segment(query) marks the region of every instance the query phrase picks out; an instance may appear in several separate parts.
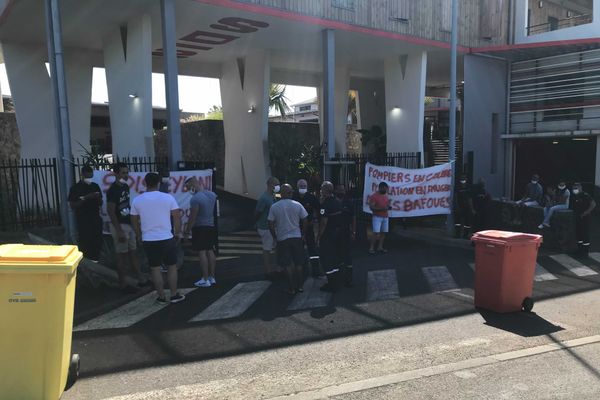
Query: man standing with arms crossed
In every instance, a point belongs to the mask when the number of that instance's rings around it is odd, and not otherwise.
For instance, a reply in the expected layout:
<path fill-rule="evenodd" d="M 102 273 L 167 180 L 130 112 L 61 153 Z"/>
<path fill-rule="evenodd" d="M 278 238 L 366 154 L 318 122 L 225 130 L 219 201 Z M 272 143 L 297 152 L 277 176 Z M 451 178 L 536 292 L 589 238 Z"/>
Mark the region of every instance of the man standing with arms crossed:
<path fill-rule="evenodd" d="M 92 182 L 93 174 L 93 169 L 86 165 L 81 170 L 81 180 L 72 187 L 69 194 L 69 201 L 70 207 L 74 210 L 78 234 L 78 246 L 86 258 L 98 263 L 101 249 L 103 244 L 102 231 L 102 220 L 100 216 L 100 207 L 102 203 L 101 189 L 96 183 Z"/>
<path fill-rule="evenodd" d="M 267 187 L 265 191 L 258 200 L 254 215 L 258 233 L 261 239 L 263 252 L 263 261 L 264 263 L 266 276 L 270 279 L 275 279 L 277 274 L 276 269 L 273 265 L 271 253 L 275 248 L 273 238 L 269 229 L 269 225 L 267 220 L 270 209 L 274 202 L 274 193 L 279 193 L 281 187 L 278 179 L 274 177 L 270 177 L 267 181 Z"/>
<path fill-rule="evenodd" d="M 134 199 L 131 208 L 131 217 L 134 229 L 138 236 L 142 241 L 145 252 L 147 256 L 154 284 L 158 294 L 157 303 L 167 304 L 162 276 L 160 268 L 163 264 L 167 266 L 167 278 L 170 291 L 170 303 L 174 304 L 184 300 L 185 296 L 177 291 L 178 274 L 177 269 L 177 243 L 180 239 L 181 229 L 180 209 L 174 197 L 159 191 L 160 176 L 155 173 L 149 173 L 144 177 L 147 191 Z"/>
<path fill-rule="evenodd" d="M 133 270 L 138 277 L 140 286 L 146 286 L 150 283 L 142 274 L 136 252 L 137 248 L 137 241 L 135 233 L 131 225 L 130 208 L 130 189 L 128 184 L 129 172 L 127 165 L 119 162 L 113 166 L 113 170 L 115 177 L 115 181 L 111 186 L 107 192 L 107 211 L 110 218 L 110 230 L 113 238 L 117 261 L 118 272 L 121 289 L 126 292 L 133 291 L 125 283 L 127 264 L 130 264 Z"/>
<path fill-rule="evenodd" d="M 209 287 L 216 284 L 215 276 L 216 262 L 215 249 L 217 245 L 217 239 L 218 235 L 215 226 L 215 211 L 217 196 L 214 192 L 205 189 L 203 184 L 199 182 L 195 176 L 186 180 L 185 184 L 187 188 L 193 195 L 190 201 L 191 211 L 185 234 L 189 238 L 190 229 L 192 234 L 192 243 L 194 250 L 199 251 L 199 258 L 203 278 L 193 284 L 198 287 Z"/>

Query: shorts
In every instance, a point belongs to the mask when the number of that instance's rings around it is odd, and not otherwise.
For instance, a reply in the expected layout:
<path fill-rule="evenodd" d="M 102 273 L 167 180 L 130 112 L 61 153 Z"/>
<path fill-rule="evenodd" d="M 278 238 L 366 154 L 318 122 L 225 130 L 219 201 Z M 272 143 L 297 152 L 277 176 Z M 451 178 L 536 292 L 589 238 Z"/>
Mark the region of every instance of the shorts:
<path fill-rule="evenodd" d="M 372 227 L 373 233 L 388 233 L 389 229 L 389 217 L 385 217 L 373 216 L 372 219 Z"/>
<path fill-rule="evenodd" d="M 137 243 L 136 236 L 135 232 L 133 228 L 130 224 L 120 224 L 121 228 L 125 234 L 126 240 L 125 242 L 119 242 L 117 232 L 113 224 L 109 224 L 111 234 L 113 239 L 115 251 L 118 254 L 122 254 L 127 253 L 130 251 L 135 251 L 137 248 Z"/>
<path fill-rule="evenodd" d="M 261 239 L 263 252 L 264 251 L 269 251 L 269 252 L 273 251 L 274 247 L 274 241 L 273 236 L 270 231 L 271 230 L 257 229 L 259 235 Z"/>
<path fill-rule="evenodd" d="M 217 245 L 217 231 L 215 227 L 211 226 L 201 226 L 197 227 L 192 227 L 192 246 L 194 250 L 199 251 L 207 251 L 212 250 L 214 251 Z"/>
<path fill-rule="evenodd" d="M 143 247 L 147 257 L 149 266 L 152 268 L 160 267 L 162 265 L 169 266 L 177 264 L 177 247 L 175 239 L 171 237 L 171 239 L 156 241 L 143 241 Z"/>
<path fill-rule="evenodd" d="M 303 242 L 301 238 L 291 238 L 281 241 L 277 242 L 277 252 L 278 262 L 280 266 L 284 267 L 291 266 L 293 262 L 294 266 L 301 266 L 305 264 L 306 260 L 306 255 Z"/>

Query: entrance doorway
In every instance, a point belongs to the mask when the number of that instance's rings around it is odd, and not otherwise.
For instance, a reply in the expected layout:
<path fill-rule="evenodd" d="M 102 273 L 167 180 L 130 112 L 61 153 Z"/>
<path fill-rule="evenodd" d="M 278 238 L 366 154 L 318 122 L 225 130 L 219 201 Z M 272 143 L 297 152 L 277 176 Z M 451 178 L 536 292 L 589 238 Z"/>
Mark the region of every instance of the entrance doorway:
<path fill-rule="evenodd" d="M 536 173 L 540 175 L 540 182 L 544 187 L 557 185 L 559 179 L 565 179 L 568 186 L 575 182 L 581 182 L 586 192 L 593 194 L 596 171 L 596 137 L 582 137 L 578 138 L 525 139 L 515 141 L 515 153 L 516 157 L 515 170 L 515 198 L 519 200 L 524 194 L 524 190 L 532 175 Z"/>

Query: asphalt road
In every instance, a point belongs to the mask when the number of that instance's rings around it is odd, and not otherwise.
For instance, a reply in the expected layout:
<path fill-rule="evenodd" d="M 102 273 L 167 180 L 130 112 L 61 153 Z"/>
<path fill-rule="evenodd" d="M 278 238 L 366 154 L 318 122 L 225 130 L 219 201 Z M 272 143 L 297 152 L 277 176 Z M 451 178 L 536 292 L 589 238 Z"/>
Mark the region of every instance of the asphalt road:
<path fill-rule="evenodd" d="M 131 300 L 116 308 L 77 322 L 73 338 L 73 351 L 82 355 L 82 378 L 90 379 L 120 372 L 207 361 L 341 338 L 353 337 L 427 323 L 474 315 L 484 319 L 487 325 L 524 337 L 535 336 L 558 328 L 543 321 L 525 319 L 516 323 L 493 314 L 477 314 L 473 306 L 473 290 L 474 272 L 469 263 L 473 262 L 473 251 L 442 247 L 407 241 L 390 244 L 390 252 L 385 255 L 370 256 L 362 249 L 357 249 L 354 258 L 354 287 L 342 290 L 331 297 L 325 297 L 316 289 L 322 282 L 308 282 L 303 298 L 295 298 L 285 293 L 285 282 L 265 282 L 260 273 L 260 256 L 256 255 L 223 261 L 224 268 L 217 274 L 218 285 L 210 288 L 192 289 L 192 283 L 197 276 L 194 268 L 183 273 L 182 286 L 190 289 L 185 302 L 167 307 L 155 307 L 153 293 Z M 600 287 L 600 263 L 588 258 L 580 259 L 581 265 L 571 265 L 574 259 L 558 259 L 543 255 L 538 261 L 546 271 L 539 271 L 538 278 L 547 280 L 535 282 L 534 295 L 535 300 L 554 299 L 576 293 L 583 293 Z"/>

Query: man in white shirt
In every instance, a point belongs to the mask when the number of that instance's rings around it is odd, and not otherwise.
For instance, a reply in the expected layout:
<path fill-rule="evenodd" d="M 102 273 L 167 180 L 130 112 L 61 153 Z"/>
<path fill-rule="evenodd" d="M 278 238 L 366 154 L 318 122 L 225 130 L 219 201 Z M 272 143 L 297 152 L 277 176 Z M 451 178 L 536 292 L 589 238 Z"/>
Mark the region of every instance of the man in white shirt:
<path fill-rule="evenodd" d="M 158 295 L 157 302 L 164 304 L 168 303 L 165 295 L 161 270 L 161 265 L 167 265 L 167 279 L 170 291 L 170 303 L 174 304 L 184 300 L 185 296 L 177 291 L 178 274 L 176 265 L 177 261 L 177 243 L 180 239 L 181 229 L 181 219 L 180 209 L 174 197 L 159 191 L 159 186 L 161 179 L 157 173 L 149 173 L 144 177 L 147 191 L 134 199 L 131 206 L 131 220 L 138 238 L 142 238 L 144 250 L 147 256 L 154 284 Z"/>

